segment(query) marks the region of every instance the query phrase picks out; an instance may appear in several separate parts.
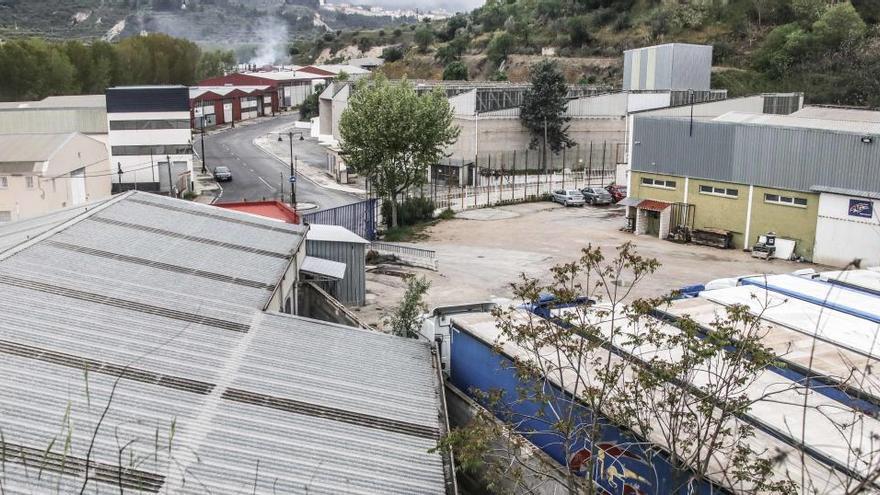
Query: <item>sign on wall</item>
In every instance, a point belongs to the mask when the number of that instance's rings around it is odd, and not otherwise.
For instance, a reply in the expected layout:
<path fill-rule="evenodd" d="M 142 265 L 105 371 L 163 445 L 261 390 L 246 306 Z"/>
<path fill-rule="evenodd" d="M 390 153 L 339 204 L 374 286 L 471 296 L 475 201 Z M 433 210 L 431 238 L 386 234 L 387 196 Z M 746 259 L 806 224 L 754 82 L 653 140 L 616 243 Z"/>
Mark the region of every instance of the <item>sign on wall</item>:
<path fill-rule="evenodd" d="M 848 215 L 863 218 L 873 218 L 873 202 L 869 200 L 851 199 L 850 198 L 849 203 Z"/>

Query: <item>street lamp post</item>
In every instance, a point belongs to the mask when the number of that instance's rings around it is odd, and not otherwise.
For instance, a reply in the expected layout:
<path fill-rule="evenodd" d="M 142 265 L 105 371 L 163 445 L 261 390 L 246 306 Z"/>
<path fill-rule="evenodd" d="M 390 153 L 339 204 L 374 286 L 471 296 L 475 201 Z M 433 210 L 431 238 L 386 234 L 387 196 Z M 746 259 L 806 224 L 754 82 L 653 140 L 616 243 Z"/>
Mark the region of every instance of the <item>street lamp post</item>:
<path fill-rule="evenodd" d="M 287 136 L 290 141 L 290 175 L 293 179 L 292 178 L 293 182 L 290 186 L 290 207 L 291 205 L 295 211 L 296 207 L 296 163 L 294 162 L 293 149 L 293 131 L 287 135 Z"/>
<path fill-rule="evenodd" d="M 206 118 L 205 111 L 204 100 L 202 100 L 201 105 L 201 151 L 202 151 L 201 155 L 202 162 L 201 173 L 203 174 L 207 173 L 206 157 L 205 150 L 205 130 Z"/>
<path fill-rule="evenodd" d="M 292 207 L 295 208 L 297 203 L 296 198 L 296 177 L 298 160 L 293 151 L 293 138 L 295 134 L 299 135 L 299 140 L 303 142 L 304 138 L 302 131 L 289 131 L 288 135 L 290 150 L 290 165 L 291 195 L 290 199 Z M 278 136 L 278 142 L 283 142 L 283 134 L 279 133 Z"/>

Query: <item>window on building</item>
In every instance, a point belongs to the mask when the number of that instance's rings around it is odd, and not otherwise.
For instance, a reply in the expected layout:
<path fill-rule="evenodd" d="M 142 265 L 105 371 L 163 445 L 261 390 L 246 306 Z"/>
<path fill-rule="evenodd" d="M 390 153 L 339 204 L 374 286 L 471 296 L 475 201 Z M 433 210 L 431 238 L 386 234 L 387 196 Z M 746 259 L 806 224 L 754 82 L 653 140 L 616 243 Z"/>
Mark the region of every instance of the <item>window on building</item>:
<path fill-rule="evenodd" d="M 8 176 L 0 176 L 0 188 L 7 188 L 8 186 Z"/>
<path fill-rule="evenodd" d="M 10 222 L 12 219 L 11 215 L 11 211 L 0 211 L 0 223 Z"/>
<path fill-rule="evenodd" d="M 31 189 L 35 187 L 35 180 L 33 176 L 26 176 L 25 178 L 26 188 Z"/>
<path fill-rule="evenodd" d="M 114 131 L 133 130 L 157 130 L 180 129 L 190 129 L 190 123 L 189 119 L 158 119 L 154 120 L 135 120 L 109 121 L 109 129 Z"/>
<path fill-rule="evenodd" d="M 699 188 L 700 193 L 704 194 L 720 196 L 734 198 L 738 198 L 738 190 L 734 188 L 728 188 L 718 187 L 707 185 L 700 185 Z"/>
<path fill-rule="evenodd" d="M 641 179 L 641 183 L 648 186 L 655 187 L 673 189 L 676 187 L 676 181 L 650 178 L 646 177 Z"/>
<path fill-rule="evenodd" d="M 806 207 L 808 203 L 807 198 L 802 198 L 778 195 L 776 194 L 765 194 L 764 197 L 765 202 L 769 203 L 782 205 L 787 206 L 802 207 Z"/>
<path fill-rule="evenodd" d="M 112 146 L 111 151 L 112 155 L 117 156 L 147 156 L 152 155 L 157 157 L 161 157 L 167 155 L 176 155 L 191 154 L 193 149 L 187 144 L 179 145 L 166 145 L 140 146 L 136 145 L 116 146 Z"/>

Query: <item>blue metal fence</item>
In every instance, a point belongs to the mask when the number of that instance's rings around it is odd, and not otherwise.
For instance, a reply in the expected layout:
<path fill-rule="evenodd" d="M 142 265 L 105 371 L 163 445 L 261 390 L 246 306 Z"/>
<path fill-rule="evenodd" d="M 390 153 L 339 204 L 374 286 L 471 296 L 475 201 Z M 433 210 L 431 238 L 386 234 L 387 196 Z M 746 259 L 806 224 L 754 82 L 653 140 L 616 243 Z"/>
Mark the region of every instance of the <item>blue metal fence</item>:
<path fill-rule="evenodd" d="M 322 224 L 342 226 L 369 241 L 377 240 L 377 198 L 363 201 L 339 207 L 302 215 L 306 223 Z"/>

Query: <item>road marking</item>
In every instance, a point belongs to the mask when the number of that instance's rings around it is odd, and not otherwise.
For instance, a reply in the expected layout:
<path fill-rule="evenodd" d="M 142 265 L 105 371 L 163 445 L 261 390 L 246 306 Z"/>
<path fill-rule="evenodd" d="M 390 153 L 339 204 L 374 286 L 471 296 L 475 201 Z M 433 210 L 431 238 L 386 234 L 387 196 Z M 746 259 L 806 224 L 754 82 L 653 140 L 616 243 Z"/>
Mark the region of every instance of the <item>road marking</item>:
<path fill-rule="evenodd" d="M 258 176 L 258 178 L 261 182 L 265 183 L 264 184 L 269 190 L 273 192 L 275 191 L 274 187 L 273 187 L 269 184 L 261 177 Z"/>

